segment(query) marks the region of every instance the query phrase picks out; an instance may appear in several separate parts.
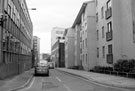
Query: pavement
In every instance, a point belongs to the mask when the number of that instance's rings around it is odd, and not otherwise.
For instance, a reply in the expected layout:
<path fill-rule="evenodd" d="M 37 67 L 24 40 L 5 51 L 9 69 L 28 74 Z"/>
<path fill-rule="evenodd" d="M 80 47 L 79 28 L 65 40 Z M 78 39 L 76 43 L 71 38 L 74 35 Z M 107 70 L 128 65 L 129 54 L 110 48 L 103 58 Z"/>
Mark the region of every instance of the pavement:
<path fill-rule="evenodd" d="M 33 77 L 33 71 L 34 73 L 33 69 L 26 71 L 20 74 L 21 75 L 14 76 L 14 77 L 2 80 L 0 80 L 0 91 L 16 91 L 16 90 L 24 87 L 28 85 L 31 81 Z"/>
<path fill-rule="evenodd" d="M 98 73 L 91 72 L 79 70 L 68 69 L 64 68 L 56 68 L 57 70 L 72 74 L 73 75 L 75 75 L 83 78 L 89 81 L 91 81 L 98 84 L 110 86 L 121 88 L 128 89 L 135 89 L 135 79 L 122 77 L 111 75 L 102 74 Z"/>

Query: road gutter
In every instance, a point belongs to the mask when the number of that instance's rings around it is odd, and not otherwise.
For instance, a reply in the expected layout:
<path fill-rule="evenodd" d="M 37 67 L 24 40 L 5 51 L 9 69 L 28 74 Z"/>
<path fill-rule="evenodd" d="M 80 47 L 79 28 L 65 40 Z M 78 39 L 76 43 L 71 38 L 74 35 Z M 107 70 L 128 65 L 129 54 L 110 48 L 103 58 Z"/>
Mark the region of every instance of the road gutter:
<path fill-rule="evenodd" d="M 130 90 L 128 89 L 133 90 L 135 89 L 135 87 L 129 87 L 125 86 L 127 87 L 122 86 L 118 86 L 113 84 L 109 84 L 102 82 L 94 80 L 95 79 L 85 77 L 86 75 L 84 76 L 80 75 L 67 71 L 59 69 L 56 69 L 56 70 L 67 73 L 68 74 L 70 74 L 76 76 L 80 78 L 82 78 L 87 81 L 91 81 L 93 84 L 103 86 L 115 88 L 122 89 L 127 89 Z M 87 76 L 88 76 L 89 75 L 87 75 Z"/>
<path fill-rule="evenodd" d="M 34 77 L 32 75 L 27 82 L 23 85 L 19 87 L 9 90 L 10 91 L 16 91 L 22 89 L 23 89 L 29 86 L 32 81 Z"/>

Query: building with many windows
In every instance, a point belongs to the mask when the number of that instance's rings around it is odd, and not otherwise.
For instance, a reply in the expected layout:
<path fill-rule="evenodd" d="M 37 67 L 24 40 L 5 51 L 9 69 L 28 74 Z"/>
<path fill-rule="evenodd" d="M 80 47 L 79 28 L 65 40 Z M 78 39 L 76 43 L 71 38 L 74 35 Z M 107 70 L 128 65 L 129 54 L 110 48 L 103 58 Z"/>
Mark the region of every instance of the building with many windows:
<path fill-rule="evenodd" d="M 31 55 L 32 43 L 32 39 L 33 27 L 29 14 L 27 6 L 25 0 L 0 0 L 0 79 L 14 75 L 15 75 L 31 68 L 31 61 L 32 57 Z"/>
<path fill-rule="evenodd" d="M 95 19 L 96 14 L 96 10 L 95 1 L 93 0 L 86 2 L 83 3 L 81 8 L 72 26 L 72 28 L 76 28 L 76 29 L 74 30 L 79 31 L 80 31 L 80 40 L 79 38 L 80 42 L 80 45 L 79 46 L 75 46 L 78 47 L 80 46 L 80 53 L 78 53 L 76 50 L 76 56 L 77 54 L 77 53 L 80 54 L 80 61 L 79 59 L 80 64 L 84 67 L 85 70 L 89 70 L 89 69 L 94 67 L 96 64 L 96 50 L 95 52 L 97 44 L 96 39 L 96 17 Z M 79 48 L 75 49 L 78 50 Z M 81 27 L 79 28 L 76 27 Z M 78 55 L 77 57 L 79 57 Z M 77 61 L 77 58 L 76 59 Z"/>
<path fill-rule="evenodd" d="M 114 63 L 118 61 L 116 60 L 123 59 L 135 59 L 135 21 L 135 0 L 96 0 L 96 15 L 97 19 L 96 23 L 97 27 L 97 40 L 98 44 L 97 49 L 97 65 L 104 66 L 113 66 Z"/>
<path fill-rule="evenodd" d="M 75 64 L 72 60 L 71 62 L 68 60 L 70 62 L 69 64 L 79 65 L 83 66 L 85 70 L 87 70 L 91 69 L 96 66 L 105 66 L 113 67 L 114 63 L 115 63 L 120 59 L 135 59 L 135 10 L 135 1 L 133 0 L 90 0 L 92 1 L 85 2 L 83 3 L 79 12 L 72 26 L 72 29 L 75 30 L 74 36 L 75 40 L 75 53 L 74 51 L 75 59 Z M 66 49 L 68 43 L 73 43 L 70 41 L 65 40 L 65 49 Z M 65 50 L 65 58 L 65 60 L 67 56 Z"/>

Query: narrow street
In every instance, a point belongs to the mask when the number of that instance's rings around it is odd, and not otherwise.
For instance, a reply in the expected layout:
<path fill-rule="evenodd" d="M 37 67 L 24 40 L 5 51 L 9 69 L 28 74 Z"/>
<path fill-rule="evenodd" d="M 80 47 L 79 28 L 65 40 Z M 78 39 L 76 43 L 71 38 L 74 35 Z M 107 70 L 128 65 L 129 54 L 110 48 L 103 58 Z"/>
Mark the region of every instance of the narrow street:
<path fill-rule="evenodd" d="M 96 84 L 92 82 L 88 81 L 84 79 L 70 74 L 63 72 L 58 71 L 53 69 L 50 70 L 50 75 L 49 77 L 39 76 L 34 77 L 34 78 L 30 85 L 27 87 L 23 89 L 17 91 L 134 91 L 132 90 L 131 90 L 119 88 L 110 87 L 98 84 Z"/>

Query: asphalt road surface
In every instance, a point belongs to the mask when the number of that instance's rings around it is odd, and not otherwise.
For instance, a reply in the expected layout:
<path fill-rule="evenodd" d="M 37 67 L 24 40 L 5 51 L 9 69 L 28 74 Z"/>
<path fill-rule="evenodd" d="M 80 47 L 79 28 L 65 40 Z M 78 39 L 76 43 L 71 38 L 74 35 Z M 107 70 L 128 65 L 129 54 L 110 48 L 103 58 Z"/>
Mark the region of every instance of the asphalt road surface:
<path fill-rule="evenodd" d="M 51 69 L 50 71 L 50 75 L 49 77 L 39 76 L 34 77 L 34 78 L 29 86 L 21 90 L 18 91 L 135 91 L 133 90 L 126 89 L 111 87 L 100 84 L 94 83 L 85 79 L 79 77 L 63 72 L 57 70 Z"/>

